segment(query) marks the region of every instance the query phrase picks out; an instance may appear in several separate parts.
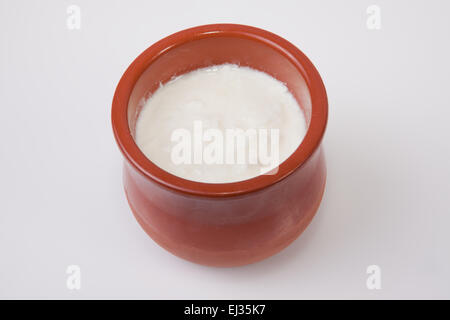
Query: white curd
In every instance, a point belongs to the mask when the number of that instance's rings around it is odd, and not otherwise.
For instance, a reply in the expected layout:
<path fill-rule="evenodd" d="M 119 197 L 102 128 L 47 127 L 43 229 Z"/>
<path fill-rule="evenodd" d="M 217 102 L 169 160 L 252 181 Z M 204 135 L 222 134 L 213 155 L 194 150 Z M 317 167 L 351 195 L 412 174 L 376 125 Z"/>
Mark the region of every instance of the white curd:
<path fill-rule="evenodd" d="M 269 167 L 259 157 L 257 163 L 251 162 L 247 156 L 245 163 L 236 160 L 234 164 L 224 159 L 230 150 L 225 148 L 223 152 L 224 160 L 211 163 L 211 159 L 202 158 L 197 151 L 202 150 L 203 156 L 208 153 L 208 145 L 214 142 L 215 146 L 226 145 L 227 130 L 240 129 L 244 130 L 255 129 L 261 135 L 261 129 L 268 129 L 268 154 L 277 152 L 278 156 L 271 158 L 270 168 L 276 167 L 293 153 L 302 141 L 306 133 L 306 123 L 304 115 L 296 100 L 283 83 L 265 73 L 247 67 L 225 64 L 197 70 L 187 73 L 172 80 L 158 88 L 144 104 L 137 120 L 135 139 L 139 148 L 151 161 L 161 168 L 177 176 L 194 181 L 212 183 L 224 183 L 245 180 L 259 175 Z M 181 130 L 190 133 L 192 152 L 182 156 L 189 160 L 182 163 L 174 161 L 174 150 L 180 150 L 180 141 L 173 139 L 178 136 L 173 133 Z M 223 132 L 223 140 L 215 135 L 203 136 L 211 128 Z M 249 139 L 247 136 L 245 147 L 246 153 L 250 148 Z M 195 130 L 199 129 L 200 124 L 203 135 L 196 135 Z M 201 149 L 198 140 L 203 138 Z M 280 136 L 271 135 L 276 130 Z M 213 154 L 217 157 L 217 148 Z M 272 147 L 275 140 L 277 147 Z"/>

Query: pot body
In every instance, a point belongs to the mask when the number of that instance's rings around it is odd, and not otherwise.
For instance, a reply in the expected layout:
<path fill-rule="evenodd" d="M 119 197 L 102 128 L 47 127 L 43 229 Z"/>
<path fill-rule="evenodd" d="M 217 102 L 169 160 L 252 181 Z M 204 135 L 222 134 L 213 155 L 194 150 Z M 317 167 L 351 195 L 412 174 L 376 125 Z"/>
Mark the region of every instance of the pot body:
<path fill-rule="evenodd" d="M 117 86 L 112 105 L 112 126 L 117 143 L 124 156 L 124 186 L 130 206 L 136 218 L 146 232 L 160 245 L 179 257 L 201 264 L 216 266 L 236 266 L 256 262 L 274 254 L 284 248 L 301 234 L 316 212 L 322 197 L 326 176 L 325 163 L 321 143 L 327 122 L 328 106 L 324 85 L 315 67 L 299 49 L 284 39 L 267 31 L 248 26 L 228 24 L 218 24 L 197 27 L 181 31 L 159 41 L 147 49 L 129 66 Z M 305 115 L 308 130 L 301 144 L 279 167 L 274 175 L 263 175 L 239 182 L 210 184 L 186 180 L 164 171 L 145 157 L 134 141 L 135 125 L 144 101 L 162 84 L 179 75 L 199 68 L 228 63 L 254 68 L 265 72 L 284 83 L 296 99 Z"/>
<path fill-rule="evenodd" d="M 310 222 L 318 208 L 324 191 L 326 176 L 326 170 L 323 152 L 320 147 L 301 167 L 284 179 L 264 189 L 237 196 L 210 198 L 187 194 L 166 188 L 144 176 L 128 162 L 124 162 L 124 187 L 131 208 L 138 222 L 151 238 L 164 248 L 177 256 L 199 264 L 215 266 L 236 266 L 257 262 L 278 252 L 287 246 L 300 235 Z"/>

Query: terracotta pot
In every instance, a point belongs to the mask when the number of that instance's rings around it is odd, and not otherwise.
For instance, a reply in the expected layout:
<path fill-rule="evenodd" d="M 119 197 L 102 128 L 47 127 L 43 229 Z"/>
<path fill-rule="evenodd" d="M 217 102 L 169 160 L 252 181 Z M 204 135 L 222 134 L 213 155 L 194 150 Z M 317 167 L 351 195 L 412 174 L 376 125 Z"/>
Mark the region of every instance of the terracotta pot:
<path fill-rule="evenodd" d="M 161 246 L 179 257 L 201 264 L 216 266 L 233 266 L 249 264 L 266 258 L 281 250 L 297 238 L 308 225 L 318 208 L 323 194 L 326 177 L 324 157 L 320 145 L 326 127 L 328 106 L 326 92 L 322 81 L 316 69 L 305 55 L 291 43 L 272 33 L 252 27 L 232 24 L 217 24 L 196 27 L 173 34 L 157 42 L 146 50 L 131 64 L 122 77 L 117 87 L 112 104 L 112 126 L 117 143 L 124 156 L 124 187 L 131 208 L 137 220 L 145 231 Z M 144 99 L 156 90 L 161 83 L 165 83 L 173 77 L 200 68 L 224 63 L 233 63 L 263 71 L 284 82 L 300 104 L 306 116 L 308 129 L 304 140 L 294 153 L 280 165 L 276 175 L 264 175 L 236 183 L 214 184 L 189 181 L 171 174 L 158 167 L 145 157 L 134 141 L 135 123 Z"/>

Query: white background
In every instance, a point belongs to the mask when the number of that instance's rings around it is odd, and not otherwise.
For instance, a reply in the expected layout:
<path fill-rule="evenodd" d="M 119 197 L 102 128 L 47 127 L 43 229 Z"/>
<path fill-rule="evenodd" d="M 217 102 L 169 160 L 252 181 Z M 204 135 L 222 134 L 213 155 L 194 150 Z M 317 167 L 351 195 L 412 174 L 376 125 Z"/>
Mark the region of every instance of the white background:
<path fill-rule="evenodd" d="M 34 1 L 0 0 L 0 98 L 0 298 L 251 298 L 255 299 L 348 298 L 373 299 L 408 298 L 450 298 L 450 167 L 449 89 L 450 79 L 449 15 L 450 1 L 159 1 Z M 300 238 L 284 251 L 262 262 L 244 267 L 223 269 L 200 266 L 182 260 L 161 249 L 142 231 L 129 210 L 122 187 L 121 173 L 122 157 L 114 141 L 110 121 L 110 107 L 116 84 L 130 62 L 152 43 L 176 31 L 199 24 L 230 22 L 252 25 L 274 32 L 297 45 L 314 63 L 323 77 L 329 96 L 329 123 L 324 142 L 328 168 L 327 188 L 321 207 L 312 223 Z M 66 267 L 72 264 L 81 266 L 81 291 L 71 291 L 66 288 Z M 382 272 L 382 290 L 368 290 L 366 268 L 373 264 L 379 265 Z M 372 3 L 381 7 L 382 30 L 368 30 L 366 9 Z M 81 30 L 68 30 L 66 9 L 71 3 L 81 7 Z"/>

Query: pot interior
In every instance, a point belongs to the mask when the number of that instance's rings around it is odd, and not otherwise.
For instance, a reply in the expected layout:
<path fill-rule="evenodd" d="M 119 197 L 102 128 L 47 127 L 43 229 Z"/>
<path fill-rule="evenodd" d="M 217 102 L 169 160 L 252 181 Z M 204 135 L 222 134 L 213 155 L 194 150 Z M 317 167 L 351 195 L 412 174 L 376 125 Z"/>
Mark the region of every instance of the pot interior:
<path fill-rule="evenodd" d="M 297 100 L 305 115 L 308 128 L 311 121 L 311 98 L 307 83 L 300 70 L 288 59 L 288 54 L 269 42 L 256 39 L 218 34 L 212 36 L 190 41 L 169 48 L 152 61 L 148 61 L 148 65 L 136 82 L 129 99 L 128 108 L 128 124 L 132 135 L 134 138 L 136 121 L 140 111 L 146 99 L 161 85 L 171 80 L 172 78 L 200 68 L 228 63 L 250 67 L 257 70 L 262 71 L 283 82 Z"/>

